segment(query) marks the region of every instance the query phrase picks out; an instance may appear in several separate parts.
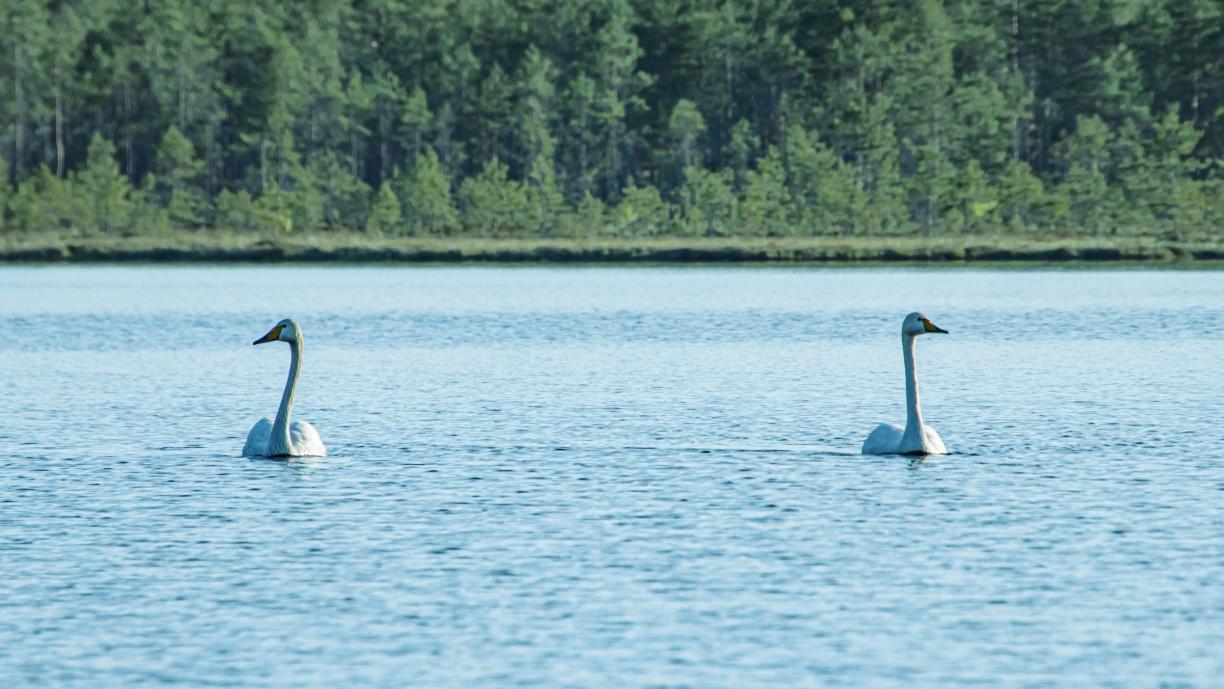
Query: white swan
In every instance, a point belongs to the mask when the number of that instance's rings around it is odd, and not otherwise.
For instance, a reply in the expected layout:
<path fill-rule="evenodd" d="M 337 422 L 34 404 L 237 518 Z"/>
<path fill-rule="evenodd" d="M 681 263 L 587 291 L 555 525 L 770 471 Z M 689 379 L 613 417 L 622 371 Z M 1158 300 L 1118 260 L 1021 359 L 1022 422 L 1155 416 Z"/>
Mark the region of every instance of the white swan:
<path fill-rule="evenodd" d="M 253 345 L 280 340 L 286 342 L 291 346 L 291 360 L 289 374 L 275 421 L 271 421 L 266 417 L 257 422 L 249 432 L 243 451 L 243 456 L 265 456 L 269 457 L 288 456 L 326 456 L 326 450 L 316 430 L 308 423 L 299 421 L 290 423 L 290 418 L 300 370 L 303 347 L 303 340 L 300 328 L 296 322 L 290 319 L 284 319 L 278 323 L 264 336 L 254 341 Z"/>
<path fill-rule="evenodd" d="M 904 429 L 895 424 L 880 424 L 865 440 L 861 452 L 866 455 L 893 454 L 947 454 L 946 448 L 936 431 L 931 427 L 924 424 L 919 399 L 917 379 L 914 357 L 916 337 L 926 333 L 947 333 L 922 314 L 917 312 L 906 315 L 902 325 L 902 341 L 906 381 L 907 421 Z"/>

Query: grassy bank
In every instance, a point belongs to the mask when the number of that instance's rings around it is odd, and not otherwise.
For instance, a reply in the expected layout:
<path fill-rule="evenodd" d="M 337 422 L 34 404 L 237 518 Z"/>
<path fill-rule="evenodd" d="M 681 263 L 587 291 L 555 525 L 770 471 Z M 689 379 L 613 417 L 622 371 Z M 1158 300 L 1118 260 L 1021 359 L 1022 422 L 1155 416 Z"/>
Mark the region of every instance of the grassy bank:
<path fill-rule="evenodd" d="M 554 239 L 406 238 L 372 238 L 364 235 L 328 233 L 310 235 L 270 236 L 216 232 L 202 232 L 161 236 L 67 238 L 9 236 L 0 241 L 0 261 L 9 263 L 160 262 L 587 262 L 629 263 L 636 262 L 933 262 L 1097 262 L 1120 261 L 1165 262 L 1224 259 L 1224 242 L 1181 243 L 1145 238 L 1030 239 L 996 236 L 921 238 L 855 237 L 843 238 L 776 238 Z"/>

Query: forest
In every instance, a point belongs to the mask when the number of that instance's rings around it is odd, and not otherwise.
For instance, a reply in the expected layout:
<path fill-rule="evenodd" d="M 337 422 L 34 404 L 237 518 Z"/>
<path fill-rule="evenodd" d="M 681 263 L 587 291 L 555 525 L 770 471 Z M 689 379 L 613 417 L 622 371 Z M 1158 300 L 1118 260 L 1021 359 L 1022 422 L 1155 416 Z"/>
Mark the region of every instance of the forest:
<path fill-rule="evenodd" d="M 1075 236 L 1215 237 L 1224 220 L 1224 0 L 104 0 L 4 0 L 0 34 L 0 235 L 126 236 L 223 230 L 272 236 L 339 231 L 381 237 L 541 238 Z"/>

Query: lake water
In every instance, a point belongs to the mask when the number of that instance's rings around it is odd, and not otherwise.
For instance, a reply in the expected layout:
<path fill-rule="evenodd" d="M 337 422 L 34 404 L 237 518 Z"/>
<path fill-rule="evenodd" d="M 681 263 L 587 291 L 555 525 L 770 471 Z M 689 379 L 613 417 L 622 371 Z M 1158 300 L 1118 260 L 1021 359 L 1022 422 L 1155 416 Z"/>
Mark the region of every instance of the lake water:
<path fill-rule="evenodd" d="M 251 267 L 9 267 L 0 269 L 0 681 L 4 687 L 696 687 L 1220 687 L 1224 673 L 1224 275 L 1214 271 L 719 268 Z M 291 462 L 238 457 L 247 431 L 258 418 L 275 414 L 289 361 L 284 344 L 249 345 L 287 315 L 302 323 L 306 351 L 295 416 L 316 425 L 332 456 Z M 858 446 L 877 422 L 904 422 L 899 321 L 918 308 L 951 333 L 917 342 L 925 414 L 953 454 L 939 458 L 862 457 Z"/>

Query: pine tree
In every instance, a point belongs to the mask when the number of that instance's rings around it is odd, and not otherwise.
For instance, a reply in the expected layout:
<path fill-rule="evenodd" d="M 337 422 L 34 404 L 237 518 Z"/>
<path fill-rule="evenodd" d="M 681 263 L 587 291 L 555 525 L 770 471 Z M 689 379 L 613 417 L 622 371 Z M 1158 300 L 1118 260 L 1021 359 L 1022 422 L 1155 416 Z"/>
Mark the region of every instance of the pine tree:
<path fill-rule="evenodd" d="M 730 175 L 723 171 L 717 173 L 696 165 L 686 168 L 684 183 L 680 191 L 680 211 L 685 234 L 697 236 L 728 236 L 733 233 L 736 214 L 736 200 L 731 185 Z"/>
<path fill-rule="evenodd" d="M 608 227 L 607 218 L 608 210 L 606 204 L 588 192 L 578 204 L 569 228 L 567 234 L 574 237 L 584 237 L 595 236 L 602 233 Z"/>
<path fill-rule="evenodd" d="M 157 151 L 157 168 L 158 182 L 153 189 L 158 202 L 168 211 L 168 219 L 172 227 L 190 229 L 204 226 L 207 220 L 208 206 L 207 199 L 201 191 L 199 185 L 204 165 L 196 159 L 192 144 L 173 124 L 166 132 Z"/>
<path fill-rule="evenodd" d="M 7 161 L 0 155 L 0 235 L 5 234 L 11 226 L 9 219 L 9 213 L 13 200 L 14 192 L 9 183 L 7 172 Z"/>
<path fill-rule="evenodd" d="M 787 164 L 787 183 L 792 205 L 791 222 L 806 234 L 815 235 L 849 233 L 855 226 L 858 219 L 855 204 L 861 195 L 853 170 L 835 153 L 824 144 L 814 132 L 808 132 L 798 125 L 792 125 L 787 134 L 784 160 Z"/>
<path fill-rule="evenodd" d="M 642 187 L 631 185 L 622 192 L 621 199 L 615 210 L 615 229 L 620 237 L 654 237 L 667 234 L 671 231 L 671 209 L 662 199 L 658 190 L 652 186 Z"/>
<path fill-rule="evenodd" d="M 780 152 L 775 148 L 771 148 L 767 155 L 758 161 L 758 169 L 748 172 L 743 196 L 738 205 L 738 217 L 744 230 L 757 235 L 775 237 L 785 235 L 790 228 L 788 213 L 791 201 L 787 187 Z"/>
<path fill-rule="evenodd" d="M 61 179 L 54 175 L 47 166 L 42 165 L 19 185 L 10 203 L 11 214 L 15 228 L 30 233 L 46 233 L 57 234 L 65 230 L 80 229 L 83 211 L 80 207 L 82 201 L 70 181 Z"/>
<path fill-rule="evenodd" d="M 1005 172 L 1000 176 L 998 184 L 999 202 L 994 212 L 999 216 L 1000 222 L 1013 231 L 1026 231 L 1041 226 L 1047 219 L 1046 207 L 1047 201 L 1043 183 L 1033 172 L 1028 163 L 1018 160 L 1014 160 L 1009 163 Z"/>
<path fill-rule="evenodd" d="M 400 179 L 399 195 L 406 225 L 416 233 L 435 235 L 448 235 L 459 228 L 459 216 L 452 199 L 450 183 L 437 155 L 432 148 L 426 148 L 416 159 L 410 173 Z"/>
<path fill-rule="evenodd" d="M 351 174 L 348 166 L 329 152 L 325 152 L 311 159 L 304 177 L 295 188 L 300 192 L 316 190 L 321 202 L 322 224 L 330 228 L 355 230 L 365 227 L 371 193 L 370 187 L 358 177 Z M 319 226 L 318 222 L 307 226 L 312 229 Z"/>
<path fill-rule="evenodd" d="M 954 200 L 958 203 L 948 211 L 951 216 L 944 225 L 945 231 L 963 231 L 973 233 L 979 233 L 999 228 L 998 212 L 999 200 L 987 176 L 977 161 L 972 159 L 959 169 L 955 181 Z"/>
<path fill-rule="evenodd" d="M 262 228 L 260 223 L 259 212 L 250 194 L 245 189 L 235 193 L 228 190 L 222 190 L 216 199 L 216 220 L 218 228 L 233 231 L 255 231 Z"/>
<path fill-rule="evenodd" d="M 713 125 L 713 137 L 718 141 L 724 140 L 732 125 L 740 116 L 741 92 L 749 90 L 742 85 L 751 38 L 749 25 L 739 17 L 739 5 L 731 0 L 723 0 L 695 13 L 693 30 L 696 35 L 695 59 L 698 60 L 697 79 L 705 111 L 710 114 Z M 680 169 L 687 169 L 687 163 Z"/>
<path fill-rule="evenodd" d="M 33 130 L 37 121 L 44 119 L 48 110 L 45 98 L 52 75 L 46 67 L 46 52 L 53 43 L 50 36 L 50 19 L 46 4 L 40 0 L 13 0 L 7 4 L 7 10 L 0 13 L 0 80 L 5 96 L 1 101 L 4 122 L 12 124 L 5 128 L 6 148 L 15 181 L 21 182 L 35 157 L 36 145 Z"/>
<path fill-rule="evenodd" d="M 400 230 L 401 207 L 399 201 L 391 187 L 390 182 L 383 182 L 371 203 L 370 212 L 365 225 L 365 233 L 375 236 L 381 236 L 398 234 Z"/>
<path fill-rule="evenodd" d="M 1056 151 L 1057 160 L 1065 169 L 1063 180 L 1058 189 L 1066 204 L 1069 220 L 1075 228 L 1096 231 L 1114 226 L 1112 214 L 1115 210 L 1108 178 L 1110 167 L 1109 153 L 1111 134 L 1106 123 L 1097 116 L 1079 118 L 1074 132 L 1062 142 Z"/>
<path fill-rule="evenodd" d="M 927 234 L 931 236 L 937 226 L 959 231 L 963 218 L 950 216 L 950 211 L 958 205 L 956 190 L 957 169 L 947 158 L 940 147 L 930 142 L 915 150 L 916 166 L 914 174 L 909 177 L 910 206 L 914 209 L 912 215 Z"/>
<path fill-rule="evenodd" d="M 537 157 L 531 166 L 525 188 L 531 218 L 530 225 L 534 227 L 539 234 L 549 234 L 557 228 L 560 216 L 565 209 L 564 199 L 556 179 L 555 167 L 551 158 L 541 153 Z"/>
<path fill-rule="evenodd" d="M 49 212 L 44 208 L 43 199 L 49 196 L 59 196 L 70 203 L 73 199 L 70 192 L 65 194 L 48 194 L 48 187 L 64 185 L 64 181 L 57 178 L 44 165 L 34 174 L 29 176 L 16 187 L 14 197 L 9 203 L 15 229 L 29 233 L 52 233 L 62 229 Z M 47 204 L 53 209 L 54 204 Z"/>
<path fill-rule="evenodd" d="M 946 0 L 829 2 L 685 0 L 528 3 L 383 0 L 244 3 L 224 0 L 209 3 L 9 0 L 0 16 L 0 142 L 11 191 L 4 227 L 32 231 L 135 232 L 220 225 L 250 232 L 366 228 L 389 177 L 400 204 L 405 232 L 463 233 L 450 192 L 485 174 L 494 157 L 506 168 L 500 187 L 525 200 L 523 209 L 478 230 L 506 236 L 586 232 L 729 234 L 752 232 L 849 233 L 1130 230 L 1165 237 L 1205 237 L 1220 220 L 1224 135 L 1224 7 L 1216 0 Z M 93 193 L 112 170 L 89 153 L 96 135 L 109 142 L 126 190 L 101 211 L 77 188 L 89 181 Z M 784 173 L 784 195 L 776 186 L 775 161 Z M 787 198 L 781 222 L 775 212 L 778 198 Z"/>
<path fill-rule="evenodd" d="M 651 81 L 649 76 L 638 70 L 638 62 L 644 54 L 632 29 L 637 17 L 627 0 L 608 0 L 606 21 L 595 36 L 596 46 L 593 69 L 597 79 L 594 118 L 602 133 L 603 155 L 602 163 L 603 197 L 612 202 L 634 171 L 629 154 L 637 145 L 635 132 L 628 126 L 632 117 L 647 108 L 641 94 Z"/>
<path fill-rule="evenodd" d="M 594 133 L 596 120 L 596 83 L 584 74 L 579 74 L 569 84 L 565 98 L 566 122 L 562 157 L 567 181 L 567 198 L 576 203 L 595 190 L 599 155 L 598 140 Z"/>
<path fill-rule="evenodd" d="M 514 121 L 512 114 L 512 89 L 509 78 L 499 64 L 494 63 L 481 83 L 471 119 L 472 141 L 469 149 L 473 162 L 483 165 L 493 159 L 505 159 L 510 135 L 511 125 Z"/>
<path fill-rule="evenodd" d="M 425 92 L 418 85 L 406 99 L 400 118 L 401 129 L 404 139 L 404 147 L 408 152 L 408 162 L 412 163 L 421 154 L 432 119 Z"/>
<path fill-rule="evenodd" d="M 375 95 L 373 90 L 367 85 L 360 71 L 352 71 L 349 76 L 343 99 L 343 114 L 340 118 L 341 129 L 346 136 L 345 156 L 336 155 L 336 160 L 344 160 L 348 175 L 357 182 L 366 177 L 366 146 L 371 133 L 366 123 L 371 121 Z"/>
<path fill-rule="evenodd" d="M 731 129 L 729 140 L 723 152 L 722 157 L 733 174 L 734 188 L 738 191 L 743 188 L 749 168 L 755 161 L 756 146 L 754 141 L 755 137 L 751 126 L 747 120 L 741 118 Z"/>
<path fill-rule="evenodd" d="M 114 144 L 96 133 L 90 142 L 85 166 L 74 176 L 73 183 L 75 190 L 83 199 L 81 224 L 85 228 L 111 234 L 124 230 L 132 211 L 132 187 L 126 176 L 122 174 L 115 159 L 116 151 Z"/>
<path fill-rule="evenodd" d="M 681 171 L 686 170 L 696 162 L 702 162 L 698 145 L 698 140 L 706 130 L 706 123 L 695 103 L 686 99 L 681 99 L 672 110 L 669 122 L 669 131 L 675 147 L 675 158 L 677 169 Z"/>
<path fill-rule="evenodd" d="M 556 111 L 556 96 L 553 84 L 556 78 L 556 70 L 551 61 L 544 57 L 534 45 L 527 50 L 515 79 L 517 95 L 514 157 L 517 167 L 529 176 L 537 162 L 545 163 L 552 169 L 556 148 L 556 140 L 553 134 L 553 118 Z M 556 172 L 540 171 L 537 176 Z"/>
<path fill-rule="evenodd" d="M 1203 200 L 1199 191 L 1201 186 L 1197 178 L 1204 165 L 1192 156 L 1204 133 L 1195 129 L 1192 122 L 1182 120 L 1175 107 L 1170 107 L 1153 123 L 1152 136 L 1147 140 L 1142 159 L 1146 163 L 1136 170 L 1146 181 L 1146 193 L 1138 201 L 1158 222 L 1177 228 L 1191 227 L 1202 215 Z"/>
<path fill-rule="evenodd" d="M 521 236 L 525 230 L 534 230 L 530 223 L 530 203 L 521 184 L 509 179 L 507 167 L 495 158 L 488 162 L 480 174 L 466 179 L 460 188 L 459 197 L 465 226 L 477 236 L 496 237 Z"/>

